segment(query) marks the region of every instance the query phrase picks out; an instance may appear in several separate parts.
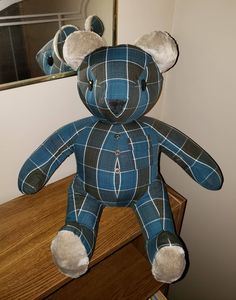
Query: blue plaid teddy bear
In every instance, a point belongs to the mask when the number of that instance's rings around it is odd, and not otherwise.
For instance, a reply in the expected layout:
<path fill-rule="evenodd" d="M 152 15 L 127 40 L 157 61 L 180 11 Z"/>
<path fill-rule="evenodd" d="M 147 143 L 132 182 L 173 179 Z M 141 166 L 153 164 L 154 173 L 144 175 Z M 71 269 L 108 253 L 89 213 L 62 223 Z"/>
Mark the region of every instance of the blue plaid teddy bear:
<path fill-rule="evenodd" d="M 27 159 L 19 174 L 19 189 L 26 194 L 36 193 L 46 184 L 52 175 L 65 159 L 74 152 L 77 164 L 77 172 L 69 188 L 67 213 L 65 223 L 52 242 L 51 249 L 54 261 L 61 272 L 68 276 L 75 278 L 86 272 L 95 246 L 99 220 L 104 207 L 131 207 L 139 220 L 145 240 L 147 255 L 151 265 L 152 273 L 156 280 L 169 283 L 179 279 L 183 273 L 186 263 L 185 246 L 176 233 L 165 184 L 160 173 L 159 162 L 161 152 L 165 153 L 189 174 L 194 180 L 207 189 L 216 190 L 221 188 L 223 181 L 221 171 L 216 163 L 198 144 L 181 132 L 170 125 L 145 115 L 156 104 L 161 92 L 163 81 L 162 73 L 168 70 L 175 64 L 178 54 L 178 48 L 174 39 L 165 32 L 153 32 L 138 39 L 134 45 L 122 45 L 107 47 L 102 37 L 94 32 L 76 30 L 63 40 L 63 61 L 77 72 L 78 80 L 78 91 L 81 99 L 93 116 L 78 120 L 62 127 L 54 133 Z"/>

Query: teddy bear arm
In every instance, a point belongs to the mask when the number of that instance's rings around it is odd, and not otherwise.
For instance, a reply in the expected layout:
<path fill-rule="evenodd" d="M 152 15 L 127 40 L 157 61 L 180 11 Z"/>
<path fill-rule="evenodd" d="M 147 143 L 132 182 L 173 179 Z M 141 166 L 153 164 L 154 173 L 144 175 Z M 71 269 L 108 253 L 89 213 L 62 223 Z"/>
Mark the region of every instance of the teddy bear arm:
<path fill-rule="evenodd" d="M 176 162 L 181 168 L 198 183 L 202 186 L 208 189 L 212 190 L 216 190 L 220 189 L 223 183 L 223 176 L 219 167 L 213 159 L 205 150 L 189 137 L 174 127 L 163 122 L 149 117 L 144 117 L 142 120 L 143 122 L 153 129 L 155 135 L 157 135 L 159 140 L 160 146 L 160 151 L 166 154 L 170 158 Z"/>
<path fill-rule="evenodd" d="M 169 157 L 173 160 L 192 178 L 199 184 L 204 187 L 210 190 L 217 190 L 221 188 L 223 181 L 222 174 L 219 167 L 215 161 L 211 157 L 208 153 L 195 142 L 184 134 L 176 129 L 172 128 L 170 134 L 163 142 L 161 146 L 161 151 L 165 153 Z"/>
<path fill-rule="evenodd" d="M 30 194 L 38 192 L 48 181 L 56 170 L 67 157 L 72 153 L 72 149 L 68 145 L 64 144 L 63 151 L 59 151 L 59 150 L 54 153 L 50 153 L 45 145 L 46 144 L 42 144 L 26 161 L 21 170 L 19 174 L 18 184 L 20 191 L 26 194 Z M 47 141 L 51 142 L 51 138 Z"/>
<path fill-rule="evenodd" d="M 26 161 L 20 171 L 18 179 L 18 185 L 19 189 L 22 193 L 29 194 L 36 193 L 46 184 L 58 167 L 62 164 L 64 160 L 74 152 L 74 143 L 80 131 L 83 129 L 80 122 L 75 122 L 64 126 L 58 130 L 46 139 L 38 148 Z"/>

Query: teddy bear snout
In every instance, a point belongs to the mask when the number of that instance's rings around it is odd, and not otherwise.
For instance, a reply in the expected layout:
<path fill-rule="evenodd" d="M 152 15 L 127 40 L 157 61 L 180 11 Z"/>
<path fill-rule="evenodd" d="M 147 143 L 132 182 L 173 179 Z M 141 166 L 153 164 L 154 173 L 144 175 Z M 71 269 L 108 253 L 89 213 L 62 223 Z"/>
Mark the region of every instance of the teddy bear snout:
<path fill-rule="evenodd" d="M 111 108 L 112 113 L 116 115 L 116 116 L 120 115 L 123 111 L 125 106 L 126 101 L 122 100 L 107 100 L 110 110 Z"/>

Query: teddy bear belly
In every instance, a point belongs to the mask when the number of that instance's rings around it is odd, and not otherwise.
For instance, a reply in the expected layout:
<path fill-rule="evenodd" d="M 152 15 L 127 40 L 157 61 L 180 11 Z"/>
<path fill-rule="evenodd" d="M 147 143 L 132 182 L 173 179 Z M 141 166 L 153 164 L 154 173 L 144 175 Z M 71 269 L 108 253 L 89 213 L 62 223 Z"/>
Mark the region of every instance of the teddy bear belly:
<path fill-rule="evenodd" d="M 126 171 L 122 172 L 119 168 L 115 168 L 114 172 L 97 171 L 96 176 L 90 176 L 90 170 L 85 171 L 85 190 L 91 195 L 98 200 L 102 200 L 105 205 L 110 206 L 125 206 L 129 205 L 132 201 L 137 199 L 141 197 L 147 190 L 149 183 L 149 169 L 135 170 Z"/>
<path fill-rule="evenodd" d="M 153 177 L 152 166 L 153 161 L 152 156 L 151 141 L 149 137 L 140 126 L 135 123 L 124 125 L 116 124 L 112 125 L 107 123 L 99 122 L 92 128 L 87 128 L 80 135 L 75 148 L 78 174 L 84 185 L 86 191 L 96 199 L 101 200 L 109 205 L 126 205 L 134 199 L 138 199 L 145 192 Z"/>

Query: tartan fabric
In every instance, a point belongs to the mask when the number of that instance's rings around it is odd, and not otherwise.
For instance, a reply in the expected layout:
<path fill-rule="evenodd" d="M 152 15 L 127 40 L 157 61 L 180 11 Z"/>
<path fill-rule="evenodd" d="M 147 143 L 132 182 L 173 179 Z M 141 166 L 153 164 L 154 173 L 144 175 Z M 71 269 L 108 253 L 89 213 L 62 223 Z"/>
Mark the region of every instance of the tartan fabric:
<path fill-rule="evenodd" d="M 122 45 L 115 47 L 100 48 L 85 58 L 78 70 L 78 89 L 83 102 L 95 116 L 90 117 L 65 125 L 49 137 L 27 160 L 20 171 L 18 183 L 20 191 L 28 194 L 37 192 L 46 184 L 55 171 L 67 157 L 74 153 L 77 165 L 77 172 L 69 189 L 67 213 L 64 229 L 71 231 L 80 236 L 89 256 L 91 256 L 95 245 L 98 223 L 104 206 L 129 206 L 133 208 L 139 220 L 146 242 L 147 255 L 151 263 L 158 250 L 165 245 L 178 245 L 184 248 L 183 244 L 175 233 L 173 219 L 166 190 L 159 169 L 160 152 L 164 152 L 179 165 L 197 182 L 204 187 L 214 190 L 221 188 L 223 179 L 220 169 L 214 160 L 198 145 L 183 133 L 171 126 L 155 119 L 143 116 L 156 102 L 161 91 L 163 78 L 151 56 L 139 48 L 128 45 Z M 119 105 L 114 108 L 114 103 Z"/>
<path fill-rule="evenodd" d="M 57 32 L 56 36 L 40 49 L 36 55 L 36 59 L 40 67 L 44 73 L 44 74 L 48 75 L 66 72 L 73 71 L 71 67 L 66 64 L 62 59 L 58 59 L 63 57 L 62 50 L 65 40 L 68 36 L 68 35 L 77 30 L 78 30 L 75 26 L 69 25 L 65 25 L 67 26 L 63 26 L 61 30 Z M 54 44 L 56 44 L 57 50 L 58 53 L 56 55 L 54 48 Z"/>
<path fill-rule="evenodd" d="M 154 62 L 151 56 L 142 50 L 134 46 L 128 45 L 120 45 L 115 47 L 105 47 L 97 50 L 85 58 L 78 70 L 78 88 L 81 99 L 87 107 L 92 113 L 100 118 L 113 122 L 128 123 L 138 118 L 149 111 L 155 104 L 161 92 L 163 78 L 157 66 Z M 125 102 L 123 109 L 119 117 L 113 113 L 108 104 L 115 100 L 121 100 Z M 93 82 L 94 89 L 90 89 L 88 85 L 88 81 Z M 146 87 L 144 91 L 142 88 L 142 82 L 146 81 Z"/>
<path fill-rule="evenodd" d="M 85 191 L 81 182 L 78 176 L 76 176 L 73 181 L 69 189 L 68 196 L 68 201 L 66 219 L 66 225 L 60 230 L 67 230 L 73 232 L 79 236 L 86 249 L 88 256 L 91 257 L 94 249 L 97 235 L 98 225 L 102 211 L 104 207 L 101 201 L 94 198 Z"/>
<path fill-rule="evenodd" d="M 131 206 L 138 216 L 146 241 L 147 252 L 150 262 L 161 245 L 156 242 L 156 237 L 164 231 L 175 233 L 172 216 L 164 183 L 159 173 L 159 151 L 165 152 L 182 167 L 200 184 L 210 189 L 219 189 L 222 183 L 221 173 L 217 165 L 204 150 L 181 132 L 164 123 L 148 117 L 144 117 L 128 124 L 116 124 L 106 123 L 93 116 L 67 125 L 58 130 L 39 147 L 26 162 L 19 175 L 19 187 L 22 192 L 33 193 L 43 187 L 62 162 L 71 154 L 75 152 L 78 172 L 69 190 L 68 208 L 65 229 L 70 230 L 75 230 L 84 242 L 90 256 L 95 244 L 97 226 L 103 206 Z"/>
<path fill-rule="evenodd" d="M 51 40 L 37 53 L 36 58 L 37 61 L 44 74 L 48 75 L 72 71 L 72 69 L 67 65 L 59 60 L 55 53 L 53 49 L 53 40 Z"/>
<path fill-rule="evenodd" d="M 145 240 L 147 256 L 151 264 L 158 250 L 165 246 L 170 245 L 179 246 L 184 248 L 184 244 L 175 233 L 175 228 L 172 214 L 170 206 L 167 192 L 163 181 L 160 175 L 158 178 L 149 185 L 146 193 L 137 201 L 132 203 L 132 206 L 137 216 L 142 229 Z"/>
<path fill-rule="evenodd" d="M 57 52 L 56 54 L 58 57 L 62 62 L 64 61 L 63 56 L 63 48 L 66 38 L 72 33 L 76 31 L 78 31 L 78 29 L 76 26 L 72 25 L 64 25 L 58 30 L 53 40 L 54 47 L 57 47 L 53 50 L 56 50 Z"/>
<path fill-rule="evenodd" d="M 152 118 L 144 117 L 140 120 L 152 128 L 160 138 L 159 145 L 160 151 L 164 153 L 182 167 L 186 173 L 202 186 L 210 190 L 217 190 L 221 188 L 223 181 L 223 176 L 219 167 L 217 164 L 208 153 L 190 138 L 172 126 L 158 120 Z"/>
<path fill-rule="evenodd" d="M 101 36 L 103 35 L 104 31 L 105 30 L 104 25 L 101 19 L 97 16 L 92 16 L 92 18 L 90 18 L 90 25 L 89 23 L 90 27 L 89 30 L 90 30 L 96 33 Z M 86 30 L 88 30 L 87 28 Z"/>

